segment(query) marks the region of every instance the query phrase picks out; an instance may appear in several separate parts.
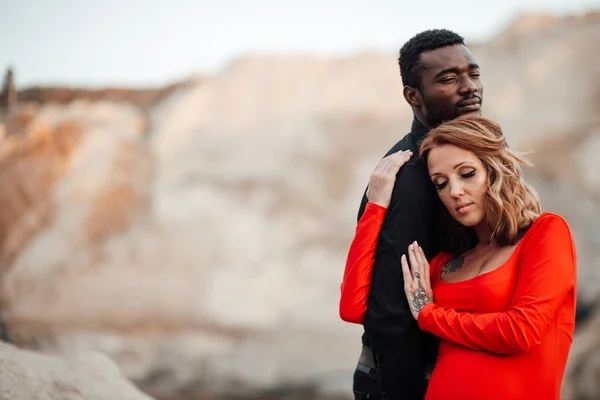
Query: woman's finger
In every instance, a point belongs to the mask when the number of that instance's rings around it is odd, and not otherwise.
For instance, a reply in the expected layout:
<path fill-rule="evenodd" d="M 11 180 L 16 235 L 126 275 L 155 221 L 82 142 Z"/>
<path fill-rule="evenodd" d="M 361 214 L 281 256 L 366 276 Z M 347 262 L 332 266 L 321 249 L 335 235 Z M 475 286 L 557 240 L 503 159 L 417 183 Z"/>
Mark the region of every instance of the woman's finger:
<path fill-rule="evenodd" d="M 385 178 L 390 178 L 394 179 L 400 168 L 409 160 L 412 153 L 398 152 L 390 155 L 381 159 L 374 171 L 376 176 L 378 172 Z"/>
<path fill-rule="evenodd" d="M 410 264 L 410 267 L 413 279 L 413 290 L 417 288 L 420 282 L 421 274 L 420 275 L 419 263 L 416 255 L 414 243 L 409 246 L 408 256 Z"/>
<path fill-rule="evenodd" d="M 399 162 L 403 165 L 408 156 L 404 155 L 399 155 L 398 153 L 394 153 L 380 160 L 369 179 L 369 185 L 367 189 L 367 198 L 369 202 L 377 204 L 386 208 L 389 207 L 396 180 L 396 175 L 400 169 Z"/>
<path fill-rule="evenodd" d="M 402 166 L 411 158 L 412 154 L 412 152 L 403 152 L 401 153 L 397 153 L 393 154 L 390 160 L 392 162 L 392 166 L 394 174 L 398 174 L 397 173 Z"/>
<path fill-rule="evenodd" d="M 387 208 L 390 204 L 397 173 L 402 165 L 411 157 L 405 154 L 394 153 L 380 160 L 380 161 L 369 179 L 369 183 L 366 194 L 368 201 L 382 206 Z"/>
<path fill-rule="evenodd" d="M 409 160 L 413 153 L 409 152 L 401 151 L 402 152 L 397 152 L 390 155 L 384 158 L 385 162 L 382 166 L 382 171 L 384 171 L 388 174 L 392 174 L 395 176 L 403 165 Z"/>
<path fill-rule="evenodd" d="M 433 293 L 432 292 L 430 274 L 430 270 L 429 265 L 423 250 L 419 245 L 418 248 L 418 254 L 421 267 L 422 265 L 423 279 L 423 284 L 429 297 L 432 297 Z"/>
<path fill-rule="evenodd" d="M 380 172 L 387 176 L 392 167 L 392 162 L 389 157 L 391 157 L 392 156 L 388 156 L 381 160 L 381 162 L 379 166 L 378 167 Z"/>
<path fill-rule="evenodd" d="M 401 258 L 401 264 L 404 282 L 405 290 L 405 292 L 408 297 L 408 292 L 412 293 L 412 286 L 413 286 L 411 273 L 409 269 L 408 263 L 406 257 L 407 256 L 403 254 Z"/>
<path fill-rule="evenodd" d="M 415 242 L 413 246 L 415 252 L 415 256 L 417 260 L 419 267 L 419 271 L 421 275 L 421 280 L 424 285 L 426 281 L 425 270 L 424 261 L 421 256 L 420 246 L 419 246 L 417 242 Z"/>
<path fill-rule="evenodd" d="M 414 244 L 415 243 L 411 243 L 411 245 L 409 245 L 408 252 L 408 260 L 410 264 L 410 268 L 413 278 L 415 274 L 419 272 L 419 266 Z"/>
<path fill-rule="evenodd" d="M 390 156 L 388 156 L 381 159 L 375 169 L 377 171 L 383 172 L 389 169 L 390 160 Z"/>

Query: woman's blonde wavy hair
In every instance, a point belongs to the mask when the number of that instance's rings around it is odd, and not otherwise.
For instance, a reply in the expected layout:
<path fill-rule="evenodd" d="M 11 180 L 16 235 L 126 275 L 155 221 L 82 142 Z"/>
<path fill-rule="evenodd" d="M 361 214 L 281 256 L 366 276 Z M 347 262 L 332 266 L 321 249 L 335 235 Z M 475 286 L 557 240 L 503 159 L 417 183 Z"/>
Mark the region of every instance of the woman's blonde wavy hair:
<path fill-rule="evenodd" d="M 537 196 L 527 183 L 523 180 L 520 164 L 531 165 L 528 161 L 509 149 L 499 124 L 488 118 L 471 115 L 465 115 L 444 123 L 431 130 L 420 146 L 420 155 L 426 165 L 429 153 L 433 148 L 446 144 L 450 144 L 474 153 L 481 160 L 487 171 L 488 187 L 485 196 L 485 220 L 491 232 L 490 242 L 500 246 L 511 245 L 518 241 L 523 231 L 528 228 L 541 213 L 541 205 Z"/>

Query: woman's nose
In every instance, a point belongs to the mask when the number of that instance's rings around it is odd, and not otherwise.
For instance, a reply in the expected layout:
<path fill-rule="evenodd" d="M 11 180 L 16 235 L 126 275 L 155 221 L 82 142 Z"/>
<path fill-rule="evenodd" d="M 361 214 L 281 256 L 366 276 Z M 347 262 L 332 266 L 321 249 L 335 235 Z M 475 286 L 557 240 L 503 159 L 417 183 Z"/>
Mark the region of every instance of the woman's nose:
<path fill-rule="evenodd" d="M 453 183 L 450 183 L 450 195 L 454 198 L 458 198 L 464 194 L 464 192 L 461 184 L 457 182 Z"/>

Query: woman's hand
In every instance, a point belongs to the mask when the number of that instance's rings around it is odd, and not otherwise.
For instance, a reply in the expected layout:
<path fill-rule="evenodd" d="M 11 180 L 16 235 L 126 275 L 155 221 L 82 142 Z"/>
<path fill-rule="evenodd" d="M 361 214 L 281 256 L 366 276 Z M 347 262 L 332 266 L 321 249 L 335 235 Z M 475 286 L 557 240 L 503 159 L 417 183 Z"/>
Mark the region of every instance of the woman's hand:
<path fill-rule="evenodd" d="M 421 309 L 426 305 L 433 302 L 433 294 L 430 281 L 430 267 L 423 251 L 416 241 L 409 246 L 409 254 L 408 258 L 410 262 L 410 270 L 408 264 L 406 255 L 402 255 L 401 261 L 404 280 L 404 288 L 413 317 L 418 321 L 418 315 Z"/>
<path fill-rule="evenodd" d="M 393 153 L 381 160 L 372 174 L 371 174 L 366 195 L 369 202 L 377 204 L 386 208 L 389 206 L 395 182 L 396 176 L 399 170 L 412 156 L 412 152 L 406 150 Z"/>

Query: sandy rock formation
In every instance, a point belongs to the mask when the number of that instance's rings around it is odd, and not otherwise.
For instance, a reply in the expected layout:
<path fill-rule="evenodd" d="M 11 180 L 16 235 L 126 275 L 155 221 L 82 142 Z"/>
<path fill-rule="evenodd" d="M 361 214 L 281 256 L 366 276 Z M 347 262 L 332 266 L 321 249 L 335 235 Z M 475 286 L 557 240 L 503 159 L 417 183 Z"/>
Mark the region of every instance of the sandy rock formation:
<path fill-rule="evenodd" d="M 0 342 L 0 400 L 52 400 L 56 399 L 67 400 L 152 400 L 149 396 L 145 395 L 124 377 L 115 363 L 102 354 L 89 352 L 63 356 L 48 354 L 42 354 L 30 351 L 18 349 L 11 345 Z"/>

